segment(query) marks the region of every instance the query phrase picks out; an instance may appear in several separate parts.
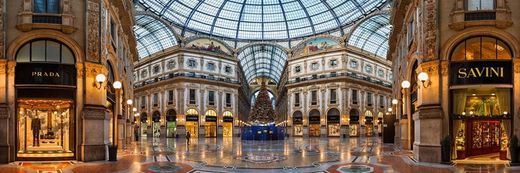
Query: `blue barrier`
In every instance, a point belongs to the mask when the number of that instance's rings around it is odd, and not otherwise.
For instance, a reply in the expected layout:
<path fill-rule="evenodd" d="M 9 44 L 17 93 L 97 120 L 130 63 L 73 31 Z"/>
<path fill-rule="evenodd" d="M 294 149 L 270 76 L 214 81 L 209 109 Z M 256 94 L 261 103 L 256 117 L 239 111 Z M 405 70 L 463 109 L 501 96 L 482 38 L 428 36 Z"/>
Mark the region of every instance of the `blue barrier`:
<path fill-rule="evenodd" d="M 242 134 L 242 140 L 283 140 L 285 136 L 285 129 L 282 127 L 278 127 L 274 125 L 271 125 L 267 126 L 249 126 L 243 127 L 241 128 Z"/>

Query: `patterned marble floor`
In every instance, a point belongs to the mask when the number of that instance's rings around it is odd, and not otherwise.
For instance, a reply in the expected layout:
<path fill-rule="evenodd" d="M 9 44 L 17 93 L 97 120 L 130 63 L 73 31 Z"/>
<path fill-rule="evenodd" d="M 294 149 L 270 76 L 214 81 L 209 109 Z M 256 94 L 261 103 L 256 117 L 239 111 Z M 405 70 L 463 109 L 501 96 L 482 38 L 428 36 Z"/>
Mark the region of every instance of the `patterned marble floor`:
<path fill-rule="evenodd" d="M 403 151 L 392 145 L 381 143 L 379 137 L 371 138 L 291 138 L 281 141 L 243 141 L 238 138 L 212 139 L 192 139 L 191 145 L 186 145 L 185 139 L 168 139 L 164 140 L 150 139 L 132 143 L 125 149 L 119 151 L 117 163 L 105 161 L 84 163 L 75 161 L 49 162 L 16 162 L 5 165 L 0 165 L 0 172 L 5 173 L 17 172 L 54 173 L 90 173 L 121 172 L 144 173 L 189 172 L 197 173 L 216 172 L 326 172 L 334 173 L 367 172 L 435 173 L 454 172 L 520 172 L 520 167 L 509 167 L 503 164 L 490 165 L 486 164 L 461 164 L 449 165 L 418 163 L 412 157 L 411 151 Z"/>

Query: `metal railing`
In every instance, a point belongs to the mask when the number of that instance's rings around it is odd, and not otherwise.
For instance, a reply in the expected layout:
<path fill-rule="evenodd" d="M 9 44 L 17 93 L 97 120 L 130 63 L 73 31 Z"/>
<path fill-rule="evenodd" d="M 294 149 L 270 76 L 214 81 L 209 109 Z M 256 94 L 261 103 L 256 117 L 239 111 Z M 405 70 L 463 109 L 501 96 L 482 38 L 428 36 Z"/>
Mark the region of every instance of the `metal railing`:
<path fill-rule="evenodd" d="M 321 74 L 319 75 L 315 74 L 309 77 L 298 77 L 287 82 L 289 84 L 293 84 L 301 82 L 315 80 L 331 78 L 340 77 L 348 77 L 360 80 L 363 80 L 372 83 L 382 86 L 390 88 L 392 87 L 392 84 L 381 80 L 370 77 L 364 75 L 360 75 L 356 73 L 350 72 L 342 73 L 332 72 L 334 73 L 326 74 Z"/>
<path fill-rule="evenodd" d="M 170 73 L 156 77 L 152 79 L 149 79 L 145 81 L 134 84 L 134 88 L 138 88 L 153 84 L 164 80 L 172 79 L 178 77 L 184 77 L 195 78 L 224 82 L 234 84 L 239 84 L 241 83 L 237 80 L 233 80 L 229 78 L 217 77 L 212 75 L 208 75 L 198 74 L 191 72 L 182 72 L 178 73 Z"/>

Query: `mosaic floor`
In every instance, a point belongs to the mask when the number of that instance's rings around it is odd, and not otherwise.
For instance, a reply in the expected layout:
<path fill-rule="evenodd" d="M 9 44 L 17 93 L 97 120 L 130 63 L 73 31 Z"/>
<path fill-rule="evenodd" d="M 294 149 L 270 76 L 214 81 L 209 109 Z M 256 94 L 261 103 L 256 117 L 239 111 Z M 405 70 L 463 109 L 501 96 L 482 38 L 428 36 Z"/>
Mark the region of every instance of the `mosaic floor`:
<path fill-rule="evenodd" d="M 84 163 L 75 161 L 49 162 L 16 162 L 5 165 L 0 165 L 0 172 L 5 173 L 17 172 L 42 173 L 100 173 L 117 172 L 150 173 L 191 172 L 195 173 L 218 172 L 317 172 L 344 173 L 383 172 L 419 173 L 470 172 L 520 172 L 520 167 L 509 167 L 504 164 L 459 164 L 449 165 L 418 163 L 412 159 L 412 151 L 404 151 L 388 144 L 382 144 L 378 138 L 372 138 L 291 138 L 281 141 L 243 141 L 237 138 L 217 139 L 201 139 L 194 141 L 188 146 L 184 139 L 144 140 L 132 144 L 124 150 L 119 151 L 117 163 L 105 161 Z"/>

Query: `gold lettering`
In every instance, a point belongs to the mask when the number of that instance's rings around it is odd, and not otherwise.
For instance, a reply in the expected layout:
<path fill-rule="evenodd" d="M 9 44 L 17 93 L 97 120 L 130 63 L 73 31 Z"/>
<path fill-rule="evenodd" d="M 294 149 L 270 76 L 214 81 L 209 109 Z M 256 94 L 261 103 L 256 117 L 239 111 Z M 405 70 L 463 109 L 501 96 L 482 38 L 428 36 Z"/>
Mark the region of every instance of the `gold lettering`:
<path fill-rule="evenodd" d="M 32 76 L 35 76 L 37 73 L 36 72 L 32 72 Z"/>
<path fill-rule="evenodd" d="M 473 68 L 470 68 L 468 75 L 468 78 L 473 77 L 473 78 L 477 77 L 475 73 Z"/>
<path fill-rule="evenodd" d="M 498 70 L 503 68 L 497 68 L 499 69 L 495 68 L 491 68 L 491 77 L 494 75 L 498 77 L 502 77 L 502 75 L 500 75 Z"/>
<path fill-rule="evenodd" d="M 42 72 L 38 72 L 37 75 L 38 76 L 42 76 Z"/>
<path fill-rule="evenodd" d="M 466 68 L 459 68 L 458 73 L 458 78 L 466 78 L 467 77 Z"/>

